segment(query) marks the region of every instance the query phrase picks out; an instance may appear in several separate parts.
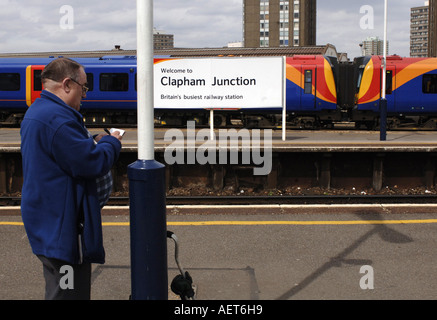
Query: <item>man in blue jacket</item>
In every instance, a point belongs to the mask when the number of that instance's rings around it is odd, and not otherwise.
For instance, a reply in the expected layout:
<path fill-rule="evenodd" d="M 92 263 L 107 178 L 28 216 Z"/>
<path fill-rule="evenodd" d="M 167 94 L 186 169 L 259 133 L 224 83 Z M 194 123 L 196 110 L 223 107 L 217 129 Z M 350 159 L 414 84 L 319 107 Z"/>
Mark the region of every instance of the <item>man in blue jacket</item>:
<path fill-rule="evenodd" d="M 91 283 L 91 263 L 104 263 L 105 255 L 103 244 L 100 207 L 97 189 L 97 179 L 107 174 L 118 158 L 121 147 L 121 137 L 118 131 L 104 136 L 96 143 L 85 128 L 82 116 L 79 112 L 82 99 L 86 97 L 87 87 L 87 78 L 83 66 L 72 60 L 60 57 L 47 65 L 40 76 L 44 87 L 40 97 L 28 109 L 21 126 L 21 147 L 24 182 L 23 180 L 21 211 L 24 224 L 33 253 L 42 261 L 46 286 L 45 299 L 90 299 Z M 74 283 L 61 282 L 62 277 L 72 270 Z"/>

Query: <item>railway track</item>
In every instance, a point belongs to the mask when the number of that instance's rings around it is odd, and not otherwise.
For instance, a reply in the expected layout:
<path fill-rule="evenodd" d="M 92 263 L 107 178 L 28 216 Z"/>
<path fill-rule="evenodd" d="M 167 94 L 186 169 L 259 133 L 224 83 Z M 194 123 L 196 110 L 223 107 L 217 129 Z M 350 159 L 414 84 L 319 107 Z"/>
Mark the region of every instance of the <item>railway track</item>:
<path fill-rule="evenodd" d="M 288 204 L 299 205 L 322 204 L 320 205 L 356 204 L 418 204 L 437 203 L 437 195 L 309 195 L 307 196 L 169 196 L 166 200 L 166 205 L 248 205 L 283 205 Z M 0 208 L 3 206 L 20 206 L 21 197 L 0 197 Z M 111 197 L 108 202 L 107 206 L 129 206 L 129 197 Z"/>
<path fill-rule="evenodd" d="M 309 195 L 307 196 L 173 196 L 167 197 L 166 202 L 169 205 L 249 205 L 263 205 L 292 204 L 297 205 L 320 204 L 412 204 L 437 203 L 437 196 L 433 195 L 368 195 L 364 196 L 358 195 Z M 108 205 L 128 205 L 130 200 L 126 197 L 110 198 Z"/>

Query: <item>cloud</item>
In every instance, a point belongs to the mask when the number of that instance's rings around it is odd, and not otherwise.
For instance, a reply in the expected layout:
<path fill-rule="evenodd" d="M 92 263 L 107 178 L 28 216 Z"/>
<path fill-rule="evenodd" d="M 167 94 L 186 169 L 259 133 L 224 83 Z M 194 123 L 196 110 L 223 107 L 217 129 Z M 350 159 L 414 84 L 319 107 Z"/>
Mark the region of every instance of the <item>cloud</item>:
<path fill-rule="evenodd" d="M 237 41 L 242 41 L 242 0 L 230 0 L 214 1 L 196 0 L 175 4 L 174 0 L 162 0 L 155 3 L 155 26 L 175 35 L 175 46 L 180 47 L 221 47 L 226 46 L 228 42 Z"/>
<path fill-rule="evenodd" d="M 101 1 L 73 0 L 62 2 L 55 0 L 0 0 L 0 39 L 2 52 L 52 51 L 112 49 L 115 44 L 121 45 L 123 49 L 136 49 L 136 1 L 132 0 L 123 2 L 112 0 Z M 243 41 L 243 0 L 194 0 L 190 1 L 170 0 L 154 1 L 154 27 L 174 35 L 176 47 L 224 47 L 230 42 Z M 316 2 L 318 7 L 317 28 L 317 44 L 322 45 L 328 43 L 334 44 L 339 52 L 347 52 L 350 58 L 360 55 L 359 43 L 369 36 L 383 37 L 383 0 L 329 0 L 320 0 Z M 389 13 L 388 38 L 390 42 L 390 52 L 409 56 L 410 8 L 423 5 L 425 0 L 389 0 Z M 59 9 L 65 4 L 71 6 L 74 11 L 74 30 L 63 30 L 59 24 L 63 16 Z M 360 26 L 360 20 L 363 16 L 359 9 L 364 5 L 371 6 L 374 11 L 374 29 L 364 31 Z"/>
<path fill-rule="evenodd" d="M 318 1 L 318 21 L 317 40 L 318 44 L 322 44 L 329 43 L 334 44 L 339 52 L 347 52 L 349 57 L 359 56 L 361 52 L 359 45 L 364 39 L 370 36 L 377 36 L 382 40 L 384 36 L 384 1 L 380 0 L 353 1 L 335 0 L 329 1 Z M 410 8 L 418 6 L 424 6 L 424 0 L 398 0 L 396 1 L 388 0 L 388 29 L 389 53 L 392 54 L 396 53 L 402 56 L 409 56 L 410 34 Z M 374 24 L 373 29 L 363 29 L 360 25 L 361 20 L 367 12 L 361 13 L 360 10 L 362 6 L 370 6 L 373 10 Z"/>
<path fill-rule="evenodd" d="M 336 46 L 338 52 L 348 52 L 352 46 L 351 44 L 358 46 L 360 39 L 355 35 L 360 32 L 359 25 L 359 17 L 358 12 L 354 13 L 345 9 L 341 9 L 337 11 L 333 11 L 330 9 L 320 8 L 318 12 L 318 23 L 317 44 L 323 44 L 330 43 Z"/>

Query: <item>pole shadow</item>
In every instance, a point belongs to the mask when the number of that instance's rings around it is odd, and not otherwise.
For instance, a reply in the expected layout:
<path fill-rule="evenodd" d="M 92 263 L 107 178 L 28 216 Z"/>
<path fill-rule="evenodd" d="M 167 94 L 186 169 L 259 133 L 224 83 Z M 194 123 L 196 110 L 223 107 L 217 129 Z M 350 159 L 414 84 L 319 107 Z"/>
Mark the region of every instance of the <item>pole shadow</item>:
<path fill-rule="evenodd" d="M 378 224 L 373 228 L 355 241 L 348 247 L 338 254 L 337 256 L 333 257 L 304 279 L 296 286 L 292 288 L 278 297 L 277 300 L 284 300 L 289 299 L 300 292 L 316 280 L 322 275 L 330 269 L 339 267 L 343 264 L 355 265 L 359 266 L 366 265 L 371 265 L 373 261 L 368 259 L 347 259 L 347 256 L 353 252 L 358 248 L 366 241 L 374 235 L 379 235 L 383 241 L 391 243 L 403 244 L 413 242 L 412 238 L 390 228 L 386 225 L 382 224 Z M 366 211 L 367 212 L 357 213 L 358 217 L 364 220 L 379 220 L 383 221 L 382 215 L 373 211 L 372 212 Z"/>

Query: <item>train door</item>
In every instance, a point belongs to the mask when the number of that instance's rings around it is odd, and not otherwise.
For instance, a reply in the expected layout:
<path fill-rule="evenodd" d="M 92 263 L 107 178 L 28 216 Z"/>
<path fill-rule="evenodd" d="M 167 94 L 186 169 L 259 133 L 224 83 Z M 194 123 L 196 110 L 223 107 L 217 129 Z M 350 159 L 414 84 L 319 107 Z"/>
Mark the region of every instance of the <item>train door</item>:
<path fill-rule="evenodd" d="M 396 71 L 395 66 L 387 66 L 386 75 L 386 92 L 387 106 L 387 110 L 389 113 L 392 112 L 397 112 L 396 107 L 396 100 L 395 102 L 396 95 L 396 91 L 393 89 L 396 88 L 395 83 L 395 76 L 394 76 Z"/>
<path fill-rule="evenodd" d="M 43 65 L 32 65 L 27 67 L 26 72 L 26 103 L 28 107 L 38 98 L 39 98 L 42 90 L 41 73 L 45 66 Z"/>
<path fill-rule="evenodd" d="M 436 103 L 437 91 L 437 75 L 434 69 L 433 71 L 422 75 L 421 77 L 418 77 L 419 81 L 419 86 L 421 86 L 421 89 L 416 89 L 417 95 L 415 95 L 413 99 L 408 100 L 408 106 L 410 106 L 410 109 L 414 111 L 422 111 L 435 113 L 437 107 Z"/>
<path fill-rule="evenodd" d="M 301 105 L 303 111 L 312 111 L 317 107 L 316 100 L 316 95 L 317 89 L 316 87 L 317 69 L 315 65 L 302 65 L 303 87 L 303 92 L 301 98 Z"/>

